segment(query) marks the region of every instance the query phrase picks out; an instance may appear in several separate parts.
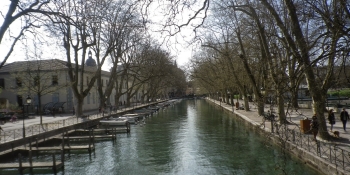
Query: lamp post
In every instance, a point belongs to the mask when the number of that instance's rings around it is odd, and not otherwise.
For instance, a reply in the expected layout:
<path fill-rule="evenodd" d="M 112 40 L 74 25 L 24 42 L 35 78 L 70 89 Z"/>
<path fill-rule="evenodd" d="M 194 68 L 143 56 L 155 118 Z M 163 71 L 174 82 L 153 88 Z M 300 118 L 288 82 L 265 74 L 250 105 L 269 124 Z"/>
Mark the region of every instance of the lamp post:
<path fill-rule="evenodd" d="M 26 99 L 27 113 L 28 117 L 29 115 L 28 107 L 31 103 L 31 99 L 29 95 L 28 95 Z M 23 114 L 23 130 L 22 128 L 23 132 L 23 138 L 27 137 L 25 135 L 25 124 L 24 120 L 25 116 Z"/>

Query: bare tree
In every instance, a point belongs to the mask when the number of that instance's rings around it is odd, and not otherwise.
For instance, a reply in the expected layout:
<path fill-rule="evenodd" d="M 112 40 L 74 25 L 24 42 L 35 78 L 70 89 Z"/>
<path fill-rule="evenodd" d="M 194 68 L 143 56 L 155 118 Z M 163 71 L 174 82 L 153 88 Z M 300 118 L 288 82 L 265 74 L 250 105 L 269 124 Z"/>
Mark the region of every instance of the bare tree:
<path fill-rule="evenodd" d="M 0 46 L 6 45 L 7 52 L 3 50 L 3 53 L 7 53 L 0 63 L 0 68 L 4 66 L 14 50 L 14 48 L 17 43 L 22 37 L 27 30 L 34 27 L 38 27 L 42 24 L 41 21 L 52 15 L 62 15 L 58 12 L 52 11 L 49 7 L 53 3 L 49 0 L 42 1 L 38 0 L 31 1 L 27 0 L 19 1 L 21 0 L 12 0 L 7 2 L 6 3 L 7 7 L 7 11 L 0 11 L 1 17 L 3 18 L 3 22 L 0 27 Z M 17 23 L 17 25 L 10 30 L 15 23 Z M 9 43 L 4 41 L 4 39 L 8 39 Z M 18 23 L 21 23 L 20 27 L 18 27 Z M 7 31 L 9 35 L 5 35 Z"/>
<path fill-rule="evenodd" d="M 19 94 L 23 96 L 32 94 L 36 95 L 34 99 L 38 101 L 38 110 L 40 117 L 40 124 L 44 123 L 43 122 L 42 115 L 42 103 L 41 98 L 46 95 L 53 94 L 60 91 L 60 89 L 70 86 L 69 82 L 59 81 L 63 77 L 60 75 L 65 75 L 66 67 L 65 62 L 60 60 L 52 59 L 54 60 L 42 60 L 37 58 L 33 60 L 28 61 L 18 62 L 11 72 L 12 76 L 16 81 L 16 86 L 14 90 Z"/>

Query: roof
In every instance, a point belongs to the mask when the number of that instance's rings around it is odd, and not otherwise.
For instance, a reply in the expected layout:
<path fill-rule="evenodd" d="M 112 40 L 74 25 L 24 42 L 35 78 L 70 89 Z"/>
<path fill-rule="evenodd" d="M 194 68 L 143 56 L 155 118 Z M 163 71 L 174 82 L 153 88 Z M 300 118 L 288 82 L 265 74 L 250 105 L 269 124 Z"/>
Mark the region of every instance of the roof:
<path fill-rule="evenodd" d="M 69 62 L 57 59 L 48 59 L 46 60 L 38 60 L 22 61 L 18 61 L 6 64 L 0 69 L 0 73 L 17 72 L 15 71 L 31 70 L 36 71 L 34 70 L 41 69 L 39 70 L 44 71 L 61 70 L 68 69 L 67 64 Z M 96 67 L 85 66 L 85 71 L 89 71 L 94 72 L 96 71 Z M 105 75 L 109 75 L 110 72 L 102 70 L 102 74 Z M 72 63 L 73 69 L 75 64 L 73 64 Z"/>
<path fill-rule="evenodd" d="M 51 59 L 47 60 L 43 60 L 23 61 L 18 61 L 6 64 L 0 69 L 0 73 L 14 72 L 19 71 L 28 70 L 35 70 L 40 69 L 41 71 L 50 70 L 55 70 L 66 69 L 67 67 L 67 62 L 61 60 L 55 59 Z"/>

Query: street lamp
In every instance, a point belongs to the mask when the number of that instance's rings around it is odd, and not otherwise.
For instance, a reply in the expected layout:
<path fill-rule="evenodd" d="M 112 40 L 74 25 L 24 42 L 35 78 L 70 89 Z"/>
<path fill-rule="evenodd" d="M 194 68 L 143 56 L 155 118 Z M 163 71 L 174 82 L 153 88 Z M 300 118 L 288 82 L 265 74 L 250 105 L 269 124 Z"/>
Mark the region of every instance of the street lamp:
<path fill-rule="evenodd" d="M 29 95 L 28 95 L 26 99 L 27 113 L 28 117 L 29 115 L 28 107 L 31 103 L 31 99 L 32 100 Z M 23 138 L 25 138 L 25 124 L 24 120 L 25 116 L 23 114 Z"/>

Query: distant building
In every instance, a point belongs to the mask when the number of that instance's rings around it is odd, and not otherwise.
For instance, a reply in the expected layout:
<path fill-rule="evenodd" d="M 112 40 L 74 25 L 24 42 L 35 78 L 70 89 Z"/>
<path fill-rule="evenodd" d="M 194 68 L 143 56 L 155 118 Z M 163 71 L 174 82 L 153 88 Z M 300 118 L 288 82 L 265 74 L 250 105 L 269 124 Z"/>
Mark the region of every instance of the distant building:
<path fill-rule="evenodd" d="M 28 79 L 28 71 L 34 72 L 47 76 L 45 80 L 41 80 L 42 84 L 50 85 L 46 88 L 62 87 L 41 97 L 41 101 L 42 107 L 50 103 L 57 103 L 61 102 L 63 109 L 59 109 L 67 112 L 72 111 L 76 102 L 70 83 L 68 72 L 67 62 L 56 59 L 51 59 L 49 60 L 19 61 L 7 64 L 2 68 L 0 70 L 0 86 L 2 90 L 0 97 L 3 101 L 7 101 L 11 104 L 21 107 L 25 106 L 25 100 L 28 95 L 32 98 L 32 102 L 29 107 L 29 111 L 34 112 L 38 112 L 38 97 L 36 93 L 25 87 L 28 83 L 35 84 L 37 80 L 35 76 Z M 83 106 L 83 111 L 99 109 L 99 96 L 97 90 L 97 83 L 96 83 L 85 98 Z M 96 61 L 91 57 L 91 53 L 89 51 L 89 57 L 86 61 L 85 65 L 86 67 L 85 71 L 96 69 Z M 111 72 L 102 71 L 102 86 L 106 86 L 109 82 L 108 81 Z M 115 93 L 113 89 L 111 96 L 107 100 L 107 105 L 115 105 Z M 88 72 L 84 77 L 84 84 L 89 82 L 93 75 L 89 76 Z M 118 101 L 125 101 L 126 99 L 125 95 L 122 95 Z M 78 77 L 79 80 L 82 77 Z"/>

